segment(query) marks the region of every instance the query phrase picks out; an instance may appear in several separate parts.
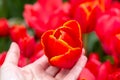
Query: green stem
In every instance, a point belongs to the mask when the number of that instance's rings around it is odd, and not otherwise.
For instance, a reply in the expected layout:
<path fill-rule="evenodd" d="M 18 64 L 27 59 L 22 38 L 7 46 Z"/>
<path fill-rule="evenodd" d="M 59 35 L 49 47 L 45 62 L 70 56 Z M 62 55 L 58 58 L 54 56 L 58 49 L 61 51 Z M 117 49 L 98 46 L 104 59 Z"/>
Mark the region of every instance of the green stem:
<path fill-rule="evenodd" d="M 85 49 L 86 55 L 88 52 L 88 46 L 87 48 L 88 44 L 88 34 L 84 34 L 83 37 L 83 46 Z"/>

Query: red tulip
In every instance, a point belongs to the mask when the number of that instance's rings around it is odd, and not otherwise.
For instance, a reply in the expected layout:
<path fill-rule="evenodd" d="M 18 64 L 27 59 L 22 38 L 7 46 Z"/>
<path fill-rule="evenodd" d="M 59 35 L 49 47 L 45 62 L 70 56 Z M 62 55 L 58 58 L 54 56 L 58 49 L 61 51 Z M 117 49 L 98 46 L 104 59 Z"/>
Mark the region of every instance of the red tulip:
<path fill-rule="evenodd" d="M 33 55 L 32 57 L 31 55 L 30 62 L 31 63 L 35 61 L 41 57 L 44 53 L 44 51 L 42 47 L 42 45 L 39 41 L 39 43 L 36 43 L 35 48 Z"/>
<path fill-rule="evenodd" d="M 72 20 L 70 21 L 69 21 L 64 24 L 63 25 L 63 26 L 58 28 L 55 30 L 50 30 L 46 32 L 42 35 L 42 39 L 41 42 L 42 42 L 45 53 L 45 54 L 48 58 L 50 63 L 55 66 L 63 68 L 71 68 L 76 62 L 81 55 L 82 47 L 81 33 L 80 26 L 81 25 L 77 24 L 79 23 L 73 20 Z"/>
<path fill-rule="evenodd" d="M 112 6 L 111 5 L 112 0 L 70 0 L 70 3 L 72 7 L 71 8 L 70 12 L 71 12 L 70 14 L 71 18 L 75 19 L 76 20 L 80 23 L 82 32 L 84 33 L 88 33 L 94 31 L 94 30 L 96 26 L 96 22 L 99 17 L 100 17 L 103 12 L 106 12 L 104 11 L 108 9 Z"/>
<path fill-rule="evenodd" d="M 20 55 L 19 62 L 18 60 L 18 65 L 19 67 L 23 67 L 28 64 L 28 62 L 27 58 L 23 57 L 25 56 Z"/>
<path fill-rule="evenodd" d="M 18 60 L 18 65 L 19 67 L 23 67 L 23 66 L 27 65 L 27 58 L 26 58 L 21 55 L 20 54 L 19 62 Z M 3 64 L 7 54 L 7 52 L 4 52 L 0 53 L 0 66 Z"/>
<path fill-rule="evenodd" d="M 5 59 L 6 55 L 7 52 L 3 52 L 1 53 L 0 54 L 0 67 L 2 65 Z"/>
<path fill-rule="evenodd" d="M 21 38 L 18 42 L 18 44 L 20 48 L 21 54 L 25 57 L 29 58 L 33 56 L 35 47 L 36 42 L 35 44 L 35 39 L 32 37 L 24 37 L 26 38 Z"/>
<path fill-rule="evenodd" d="M 13 25 L 10 29 L 10 36 L 13 41 L 18 42 L 20 39 L 25 37 L 28 36 L 27 32 L 27 28 L 26 30 L 25 26 L 21 25 Z"/>
<path fill-rule="evenodd" d="M 5 18 L 1 18 L 3 19 L 0 19 L 0 36 L 7 36 L 9 33 L 9 27 L 8 22 Z"/>
<path fill-rule="evenodd" d="M 110 62 L 110 61 L 105 61 L 104 63 L 100 62 L 97 57 L 99 57 L 99 56 L 94 56 L 93 54 L 89 56 L 89 59 L 86 65 L 86 67 L 85 68 L 87 68 L 89 70 L 89 73 L 88 73 L 89 75 L 92 75 L 92 78 L 94 77 L 95 78 L 95 80 L 109 80 L 109 76 L 112 72 L 114 70 L 114 68 Z M 85 76 L 85 78 L 83 78 L 87 80 L 87 79 L 89 76 Z M 90 80 L 93 80 L 90 78 L 88 80 L 90 79 Z M 90 74 L 91 71 L 91 74 Z M 84 73 L 84 72 L 83 73 Z M 81 74 L 82 74 L 82 73 Z M 87 74 L 87 73 L 86 73 Z M 84 75 L 84 74 L 83 75 Z"/>
<path fill-rule="evenodd" d="M 111 7 L 114 8 L 119 8 L 120 10 L 120 3 L 117 1 L 116 1 L 112 3 Z"/>
<path fill-rule="evenodd" d="M 90 72 L 92 72 L 93 75 L 96 76 L 98 75 L 98 71 L 100 66 L 101 66 L 101 62 L 98 60 L 94 58 L 92 59 L 90 58 L 87 63 L 86 66 L 87 70 L 88 68 Z"/>
<path fill-rule="evenodd" d="M 94 0 L 69 0 L 72 5 L 78 5 L 85 2 L 96 1 Z"/>
<path fill-rule="evenodd" d="M 112 52 L 113 50 L 112 55 L 114 60 L 114 64 L 117 65 L 119 65 L 120 63 L 120 34 L 116 34 L 112 39 L 111 42 L 112 48 Z"/>
<path fill-rule="evenodd" d="M 115 52 L 119 54 L 120 56 L 120 34 L 117 34 L 113 39 L 113 45 Z"/>
<path fill-rule="evenodd" d="M 79 80 L 96 80 L 96 77 L 88 70 L 90 69 L 84 68 L 81 73 L 78 79 Z"/>
<path fill-rule="evenodd" d="M 35 30 L 36 35 L 39 37 L 41 37 L 41 34 L 46 31 L 51 29 L 55 29 L 59 26 L 61 26 L 64 22 L 68 20 L 68 15 L 67 17 L 68 11 L 64 11 L 64 3 L 63 5 L 62 0 L 40 0 L 33 5 L 26 4 L 25 7 L 25 9 L 23 15 L 25 19 L 25 20 L 30 27 Z M 70 7 L 68 6 L 66 6 L 66 9 Z"/>
<path fill-rule="evenodd" d="M 89 61 L 90 60 L 94 59 L 100 61 L 100 57 L 99 57 L 98 53 L 92 52 L 94 53 L 90 53 L 89 57 Z"/>
<path fill-rule="evenodd" d="M 27 28 L 25 26 L 21 25 L 15 25 L 11 27 L 10 30 L 10 36 L 13 41 L 17 42 L 20 47 L 20 49 L 22 56 L 29 58 L 33 55 L 35 47 L 35 43 L 36 45 L 34 37 L 31 37 L 27 32 Z"/>
<path fill-rule="evenodd" d="M 80 23 L 82 32 L 84 33 L 88 33 L 93 31 L 95 29 L 96 25 L 96 21 L 97 19 L 105 9 L 104 9 L 103 5 L 100 4 L 98 0 L 95 0 L 91 1 L 87 1 L 82 3 L 75 7 L 76 8 L 72 11 L 74 11 L 73 18 L 74 19 L 78 21 Z"/>
<path fill-rule="evenodd" d="M 107 61 L 103 63 L 98 70 L 98 73 L 97 80 L 108 80 L 109 75 L 112 71 L 112 66 L 110 62 L 108 61 Z"/>
<path fill-rule="evenodd" d="M 98 1 L 99 2 L 101 6 L 103 6 L 104 9 L 106 9 L 110 8 L 112 1 L 113 0 L 69 0 L 70 3 L 75 6 L 83 3 L 88 2 Z"/>
<path fill-rule="evenodd" d="M 98 19 L 96 29 L 96 33 L 100 40 L 104 49 L 106 52 L 106 53 L 111 54 L 113 54 L 113 51 L 114 47 L 113 46 L 114 42 L 113 42 L 115 35 L 119 34 L 120 32 L 120 16 L 119 12 L 120 14 L 120 9 L 116 8 L 111 8 L 110 10 L 105 13 Z"/>
<path fill-rule="evenodd" d="M 112 73 L 109 75 L 109 80 L 120 80 L 120 69 L 119 68 L 117 69 Z"/>
<path fill-rule="evenodd" d="M 44 53 L 43 49 L 42 51 L 41 49 L 40 51 L 34 54 L 30 59 L 30 63 L 32 63 L 41 57 Z"/>

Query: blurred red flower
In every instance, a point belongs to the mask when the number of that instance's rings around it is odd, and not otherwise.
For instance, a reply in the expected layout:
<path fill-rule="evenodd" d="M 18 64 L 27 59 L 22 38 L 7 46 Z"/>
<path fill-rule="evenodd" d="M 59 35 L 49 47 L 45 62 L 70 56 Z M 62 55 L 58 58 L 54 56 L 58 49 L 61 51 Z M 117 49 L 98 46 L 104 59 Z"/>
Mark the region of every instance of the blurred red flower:
<path fill-rule="evenodd" d="M 7 19 L 3 18 L 1 18 L 0 21 L 0 37 L 7 36 L 9 33 L 9 27 Z"/>
<path fill-rule="evenodd" d="M 88 0 L 90 1 L 86 0 L 81 0 L 84 2 L 82 2 L 77 5 L 73 6 L 73 9 L 71 9 L 72 14 L 71 14 L 73 18 L 74 19 L 78 21 L 80 23 L 82 32 L 84 33 L 88 33 L 93 31 L 94 30 L 96 26 L 96 22 L 98 18 L 105 10 L 105 2 L 103 2 L 103 0 L 98 1 L 100 0 Z"/>
<path fill-rule="evenodd" d="M 96 33 L 101 42 L 102 45 L 106 53 L 110 54 L 114 56 L 118 56 L 116 55 L 120 53 L 119 52 L 115 52 L 117 51 L 115 50 L 120 48 L 117 46 L 120 42 L 119 43 L 119 39 L 120 38 L 116 37 L 119 33 L 120 35 L 120 9 L 116 7 L 112 7 L 114 8 L 111 8 L 98 19 L 96 29 Z M 115 46 L 116 44 L 116 48 Z"/>
<path fill-rule="evenodd" d="M 25 37 L 28 36 L 26 27 L 22 25 L 13 25 L 12 27 L 11 25 L 10 32 L 10 37 L 12 40 L 13 41 L 18 42 L 20 39 Z"/>
<path fill-rule="evenodd" d="M 13 41 L 17 42 L 20 48 L 21 54 L 25 57 L 29 58 L 33 55 L 36 43 L 34 37 L 30 36 L 27 32 L 27 30 L 25 26 L 21 25 L 15 25 L 11 27 L 10 30 L 10 36 L 12 40 Z"/>
<path fill-rule="evenodd" d="M 28 63 L 28 59 L 21 55 L 20 54 L 19 62 L 18 60 L 18 65 L 19 67 L 23 67 L 27 65 Z"/>
<path fill-rule="evenodd" d="M 40 58 L 40 57 L 44 55 L 44 50 L 40 50 L 40 51 L 34 54 L 30 59 L 30 63 L 34 62 L 35 61 Z"/>
<path fill-rule="evenodd" d="M 106 61 L 103 63 L 102 64 L 99 68 L 98 71 L 97 80 L 109 80 L 109 76 L 112 71 L 113 69 L 114 71 L 114 69 L 111 64 L 110 61 Z"/>
<path fill-rule="evenodd" d="M 73 5 L 78 5 L 82 3 L 92 1 L 96 1 L 94 0 L 69 0 L 69 2 Z"/>
<path fill-rule="evenodd" d="M 44 52 L 41 42 L 37 42 L 39 43 L 36 43 L 35 48 L 33 55 L 32 57 L 31 55 L 30 62 L 31 63 L 35 61 L 41 57 L 43 54 L 44 56 Z"/>
<path fill-rule="evenodd" d="M 20 67 L 25 67 L 23 66 L 27 65 L 28 61 L 27 63 L 27 58 L 26 58 L 21 55 L 20 56 L 18 63 L 19 68 Z M 0 66 L 3 64 L 7 54 L 6 50 L 5 52 L 0 53 Z"/>
<path fill-rule="evenodd" d="M 84 68 L 81 73 L 78 79 L 79 80 L 96 80 L 95 76 L 88 70 L 90 69 Z"/>
<path fill-rule="evenodd" d="M 78 80 L 86 79 L 87 80 L 112 80 L 110 79 L 109 78 L 109 77 L 113 72 L 115 69 L 119 69 L 114 67 L 116 66 L 113 67 L 113 66 L 110 62 L 109 60 L 103 62 L 103 64 L 98 58 L 100 57 L 96 54 L 98 53 L 91 53 L 93 54 L 90 53 L 87 64 L 86 65 L 84 70 L 83 68 L 82 74 L 81 72 L 80 76 Z"/>
<path fill-rule="evenodd" d="M 100 61 L 97 57 L 99 57 L 99 56 L 95 54 L 97 53 L 92 53 L 92 55 L 89 55 L 89 58 L 87 63 L 86 64 L 86 68 L 95 76 L 99 75 L 98 74 L 98 71 L 102 63 Z M 95 56 L 96 56 L 96 57 L 95 58 Z"/>
<path fill-rule="evenodd" d="M 115 71 L 109 75 L 109 80 L 120 80 L 120 68 L 116 69 Z"/>
<path fill-rule="evenodd" d="M 50 29 L 55 29 L 59 26 L 61 26 L 64 22 L 68 20 L 68 16 L 67 15 L 68 13 L 67 8 L 69 8 L 69 5 L 67 5 L 65 6 L 62 2 L 62 0 L 39 0 L 39 1 L 34 4 L 35 5 L 26 4 L 25 7 L 23 15 L 25 20 L 30 27 L 34 29 L 37 36 L 40 37 L 41 37 L 41 34 L 46 31 Z"/>
<path fill-rule="evenodd" d="M 70 21 L 69 21 L 63 24 L 63 26 L 58 28 L 55 30 L 50 30 L 46 32 L 42 35 L 42 41 L 41 39 L 45 53 L 48 58 L 50 63 L 55 66 L 63 68 L 71 68 L 73 66 L 80 56 L 82 51 L 82 46 L 81 31 L 80 26 L 77 21 L 72 20 Z"/>
<path fill-rule="evenodd" d="M 115 37 L 113 39 L 113 46 L 116 53 L 118 53 L 119 56 L 120 54 L 120 34 L 119 34 L 115 35 Z"/>
<path fill-rule="evenodd" d="M 20 39 L 18 42 L 19 47 L 20 47 L 21 54 L 25 57 L 29 58 L 33 56 L 35 48 L 35 44 L 36 44 L 34 37 L 32 37 L 28 36 L 30 37 L 25 37 Z"/>
<path fill-rule="evenodd" d="M 1 53 L 0 54 L 0 67 L 2 65 L 5 59 L 6 55 L 7 52 L 3 52 Z"/>

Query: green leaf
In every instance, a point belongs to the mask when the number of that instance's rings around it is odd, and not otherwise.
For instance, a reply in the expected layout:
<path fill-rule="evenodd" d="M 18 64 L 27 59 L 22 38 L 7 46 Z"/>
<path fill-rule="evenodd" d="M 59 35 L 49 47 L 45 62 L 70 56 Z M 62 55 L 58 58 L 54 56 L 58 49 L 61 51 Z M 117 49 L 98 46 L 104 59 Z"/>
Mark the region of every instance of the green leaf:
<path fill-rule="evenodd" d="M 19 0 L 0 0 L 0 17 L 7 17 L 5 18 L 18 17 L 23 18 L 22 14 L 23 14 L 24 9 L 24 5 L 27 4 L 31 4 L 35 3 L 36 0 L 21 0 L 23 1 Z"/>
<path fill-rule="evenodd" d="M 9 37 L 0 37 L 0 53 L 4 52 L 2 51 L 7 51 L 9 48 L 11 43 L 11 39 L 10 41 Z"/>
<path fill-rule="evenodd" d="M 114 64 L 114 60 L 112 56 L 107 55 L 107 57 L 106 55 L 103 59 L 103 61 L 109 60 L 111 63 L 112 64 Z"/>
<path fill-rule="evenodd" d="M 102 62 L 103 58 L 105 55 L 104 51 L 98 38 L 95 33 L 96 32 L 92 32 L 88 34 L 84 34 L 83 36 L 83 40 L 85 51 L 86 49 L 87 57 L 90 53 L 94 52 L 97 53 L 100 57 L 100 58 Z"/>

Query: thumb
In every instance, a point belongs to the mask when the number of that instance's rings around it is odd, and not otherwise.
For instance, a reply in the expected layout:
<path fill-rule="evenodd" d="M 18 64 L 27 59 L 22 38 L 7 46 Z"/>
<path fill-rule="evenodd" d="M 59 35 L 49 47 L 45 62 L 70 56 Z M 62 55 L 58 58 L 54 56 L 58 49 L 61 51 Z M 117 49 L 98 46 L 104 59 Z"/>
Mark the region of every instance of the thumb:
<path fill-rule="evenodd" d="M 10 63 L 11 64 L 17 65 L 18 63 L 19 58 L 20 54 L 20 50 L 18 46 L 18 45 L 14 42 L 13 41 L 8 52 L 6 56 L 6 58 L 4 62 L 4 66 L 5 65 Z"/>

